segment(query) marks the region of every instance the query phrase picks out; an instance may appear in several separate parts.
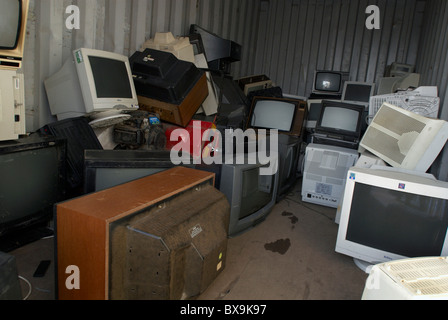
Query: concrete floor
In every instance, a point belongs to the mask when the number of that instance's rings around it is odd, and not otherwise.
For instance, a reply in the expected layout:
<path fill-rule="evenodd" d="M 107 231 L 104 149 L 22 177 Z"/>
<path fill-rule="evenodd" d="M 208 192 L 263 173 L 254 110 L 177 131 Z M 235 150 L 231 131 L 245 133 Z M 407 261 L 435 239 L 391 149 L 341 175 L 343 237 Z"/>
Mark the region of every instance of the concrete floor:
<path fill-rule="evenodd" d="M 222 273 L 197 300 L 359 300 L 362 295 L 367 275 L 355 266 L 353 260 L 349 257 L 336 253 L 334 249 L 336 241 L 338 226 L 334 221 L 336 209 L 301 202 L 300 181 L 286 198 L 277 204 L 271 213 L 263 223 L 237 237 L 229 239 L 226 266 Z M 16 259 L 19 275 L 30 283 L 31 289 L 28 300 L 55 300 L 54 261 L 54 240 L 50 238 L 40 240 L 10 252 Z M 34 278 L 33 273 L 41 260 L 53 260 L 44 278 Z M 25 280 L 21 280 L 23 297 L 28 296 L 29 286 Z"/>

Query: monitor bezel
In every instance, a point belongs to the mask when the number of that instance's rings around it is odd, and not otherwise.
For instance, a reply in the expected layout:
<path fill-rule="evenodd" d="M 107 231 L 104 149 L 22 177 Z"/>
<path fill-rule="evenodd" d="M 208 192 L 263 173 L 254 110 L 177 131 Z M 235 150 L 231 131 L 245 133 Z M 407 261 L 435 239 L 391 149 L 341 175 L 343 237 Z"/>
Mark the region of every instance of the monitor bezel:
<path fill-rule="evenodd" d="M 307 102 L 303 100 L 287 98 L 267 97 L 257 96 L 253 97 L 250 111 L 247 121 L 246 125 L 246 129 L 250 128 L 256 130 L 256 131 L 261 129 L 268 130 L 276 130 L 273 128 L 268 128 L 256 126 L 252 126 L 252 120 L 257 102 L 262 101 L 272 101 L 289 103 L 295 106 L 294 114 L 293 118 L 291 122 L 291 127 L 289 131 L 282 130 L 278 130 L 279 133 L 297 136 L 302 136 L 305 126 L 305 122 L 308 109 Z"/>
<path fill-rule="evenodd" d="M 347 240 L 346 237 L 350 217 L 351 205 L 356 184 L 360 183 L 400 192 L 420 195 L 448 200 L 448 183 L 438 181 L 431 175 L 396 168 L 386 167 L 356 168 L 349 169 L 347 176 L 345 189 L 341 207 L 341 213 L 337 238 L 336 249 L 335 251 L 369 263 L 380 263 L 395 260 L 409 258 L 401 255 L 370 247 Z M 440 254 L 444 256 L 448 255 L 448 232 L 447 232 L 442 250 Z M 404 183 L 405 189 L 399 186 Z"/>
<path fill-rule="evenodd" d="M 354 139 L 359 139 L 361 135 L 362 127 L 362 122 L 365 110 L 365 106 L 358 104 L 350 104 L 343 102 L 338 101 L 322 100 L 322 106 L 321 113 L 315 127 L 315 132 L 319 134 L 331 135 L 335 135 L 342 138 L 347 137 Z M 357 127 L 355 132 L 344 130 L 326 127 L 322 126 L 322 123 L 326 107 L 340 107 L 356 111 L 359 113 Z"/>
<path fill-rule="evenodd" d="M 112 52 L 86 48 L 80 48 L 73 51 L 73 57 L 77 72 L 80 86 L 85 106 L 86 113 L 90 113 L 99 111 L 103 111 L 112 109 L 114 105 L 123 105 L 132 110 L 138 110 L 138 97 L 135 89 L 132 71 L 130 65 L 129 58 L 123 55 Z M 91 56 L 119 61 L 124 63 L 127 71 L 129 84 L 132 94 L 131 98 L 116 97 L 114 98 L 98 98 L 96 91 L 95 82 L 89 57 Z"/>

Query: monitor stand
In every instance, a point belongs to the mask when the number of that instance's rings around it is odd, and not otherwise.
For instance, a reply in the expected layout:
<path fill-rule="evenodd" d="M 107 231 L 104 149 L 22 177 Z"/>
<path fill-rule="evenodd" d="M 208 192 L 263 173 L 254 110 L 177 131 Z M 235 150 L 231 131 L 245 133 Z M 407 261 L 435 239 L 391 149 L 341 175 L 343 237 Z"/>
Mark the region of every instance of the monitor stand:
<path fill-rule="evenodd" d="M 107 111 L 97 112 L 89 115 L 93 119 L 89 124 L 92 128 L 96 129 L 101 128 L 105 128 L 113 126 L 122 122 L 132 117 L 131 116 L 130 114 L 123 113 L 123 111 L 121 110 L 109 110 Z"/>
<path fill-rule="evenodd" d="M 355 258 L 353 258 L 353 260 L 356 266 L 363 271 L 368 274 L 370 274 L 370 272 L 374 264 L 368 262 Z"/>

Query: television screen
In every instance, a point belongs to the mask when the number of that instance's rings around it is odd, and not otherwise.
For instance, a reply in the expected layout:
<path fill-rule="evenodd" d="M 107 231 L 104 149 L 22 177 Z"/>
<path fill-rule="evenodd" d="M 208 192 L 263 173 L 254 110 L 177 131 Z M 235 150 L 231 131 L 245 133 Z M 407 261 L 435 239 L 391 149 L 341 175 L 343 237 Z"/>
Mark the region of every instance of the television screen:
<path fill-rule="evenodd" d="M 259 173 L 259 168 L 253 168 L 242 171 L 242 193 L 241 208 L 239 216 L 239 220 L 247 217 L 266 206 L 272 199 L 274 190 L 273 186 L 275 176 L 261 176 Z"/>
<path fill-rule="evenodd" d="M 322 132 L 343 133 L 359 138 L 362 118 L 364 112 L 364 108 L 363 106 L 348 104 L 332 101 L 323 101 L 322 104 L 321 114 L 316 126 L 316 131 Z"/>
<path fill-rule="evenodd" d="M 166 170 L 175 166 L 170 159 L 170 151 L 129 150 L 85 150 L 84 155 L 84 192 L 87 193 L 100 191 L 147 176 Z"/>
<path fill-rule="evenodd" d="M 281 101 L 263 100 L 265 101 L 259 101 L 255 106 L 252 117 L 251 126 L 253 127 L 271 129 L 277 129 L 280 131 L 290 131 L 292 126 L 292 121 L 294 117 L 295 109 L 295 105 Z"/>
<path fill-rule="evenodd" d="M 342 83 L 342 79 L 341 74 L 337 73 L 325 72 L 320 72 L 316 74 L 315 85 L 315 89 L 319 91 L 322 91 L 336 93 L 340 92 Z"/>
<path fill-rule="evenodd" d="M 342 98 L 343 101 L 369 103 L 371 95 L 373 95 L 375 86 L 373 84 L 357 82 L 345 82 L 344 87 Z"/>
<path fill-rule="evenodd" d="M 270 97 L 254 97 L 252 101 L 252 105 L 248 120 L 248 127 L 256 129 L 275 129 L 281 132 L 300 136 L 303 130 L 307 112 L 306 102 L 301 100 Z"/>
<path fill-rule="evenodd" d="M 22 63 L 26 34 L 28 15 L 29 0 L 1 0 L 0 21 L 0 69 L 15 70 L 22 68 Z"/>
<path fill-rule="evenodd" d="M 15 0 L 5 0 L 1 2 L 2 8 L 0 12 L 0 49 L 15 49 L 17 45 L 19 36 L 20 35 L 21 25 L 22 5 L 21 1 Z"/>
<path fill-rule="evenodd" d="M 65 171 L 66 143 L 64 139 L 46 138 L 33 136 L 5 143 L 0 148 L 0 236 L 6 235 L 25 229 L 38 223 L 50 221 L 52 215 L 53 204 L 63 199 L 65 188 Z"/>

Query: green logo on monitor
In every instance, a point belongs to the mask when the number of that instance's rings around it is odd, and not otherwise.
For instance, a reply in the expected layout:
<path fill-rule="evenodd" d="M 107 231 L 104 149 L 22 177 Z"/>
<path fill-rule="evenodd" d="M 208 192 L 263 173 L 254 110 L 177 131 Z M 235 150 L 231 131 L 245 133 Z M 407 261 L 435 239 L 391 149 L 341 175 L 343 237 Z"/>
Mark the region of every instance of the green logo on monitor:
<path fill-rule="evenodd" d="M 83 59 L 81 51 L 76 51 L 75 54 L 76 60 L 78 64 L 83 62 Z"/>

